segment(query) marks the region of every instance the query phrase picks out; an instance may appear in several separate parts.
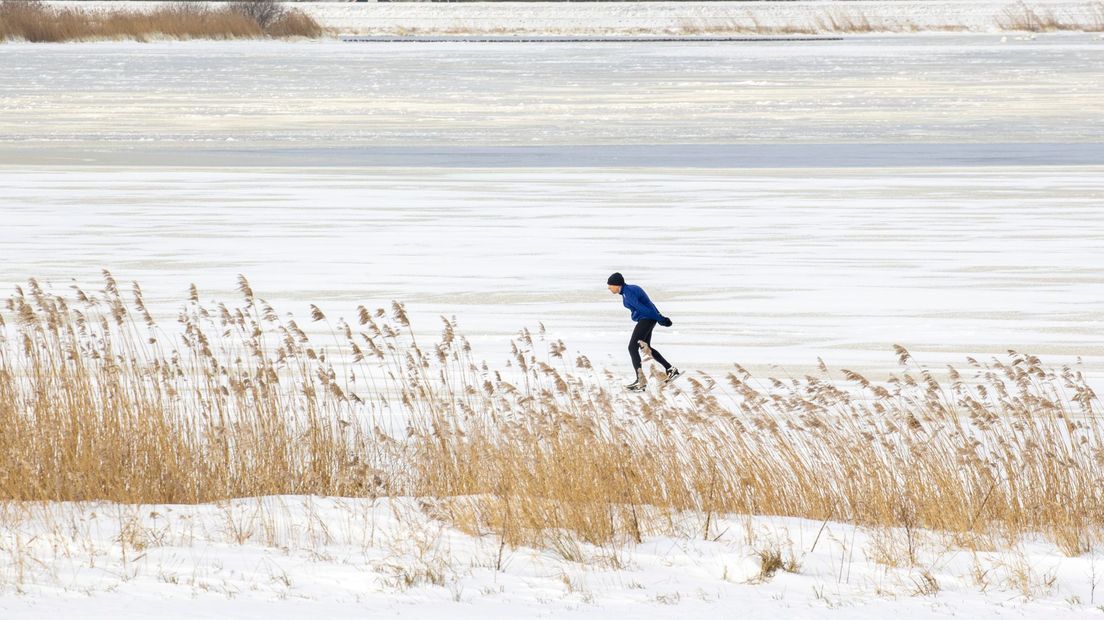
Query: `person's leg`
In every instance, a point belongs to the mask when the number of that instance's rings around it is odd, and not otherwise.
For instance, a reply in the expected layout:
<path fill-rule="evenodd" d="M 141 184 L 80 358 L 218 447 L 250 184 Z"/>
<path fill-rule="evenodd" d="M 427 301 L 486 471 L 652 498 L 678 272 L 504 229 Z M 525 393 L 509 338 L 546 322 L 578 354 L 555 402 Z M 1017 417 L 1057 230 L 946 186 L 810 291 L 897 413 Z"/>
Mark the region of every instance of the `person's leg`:
<path fill-rule="evenodd" d="M 650 338 L 650 329 L 648 329 L 645 321 L 638 321 L 635 326 L 629 343 L 628 348 L 633 365 L 634 370 L 640 370 L 642 367 L 642 363 L 639 350 L 639 342 L 646 338 Z"/>
<path fill-rule="evenodd" d="M 649 347 L 651 356 L 654 360 L 662 365 L 665 371 L 671 369 L 671 364 L 655 349 L 651 345 L 651 338 L 653 330 L 657 322 L 649 320 L 644 332 L 640 339 L 647 343 Z"/>
<path fill-rule="evenodd" d="M 656 350 L 653 348 L 651 348 L 651 354 L 654 360 L 661 364 L 665 371 L 670 369 L 672 365 Z"/>

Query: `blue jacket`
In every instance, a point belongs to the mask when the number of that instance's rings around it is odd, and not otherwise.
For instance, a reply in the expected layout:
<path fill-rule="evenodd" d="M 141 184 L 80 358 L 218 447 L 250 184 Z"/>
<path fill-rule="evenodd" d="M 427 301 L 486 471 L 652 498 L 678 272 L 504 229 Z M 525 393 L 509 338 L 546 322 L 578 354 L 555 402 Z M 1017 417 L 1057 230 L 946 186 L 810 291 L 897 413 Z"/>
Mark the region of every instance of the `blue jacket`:
<path fill-rule="evenodd" d="M 658 322 L 663 318 L 661 314 L 642 288 L 638 286 L 630 284 L 622 285 L 620 293 L 623 300 L 623 305 L 631 311 L 631 319 L 634 321 L 639 321 L 643 319 L 650 319 Z"/>

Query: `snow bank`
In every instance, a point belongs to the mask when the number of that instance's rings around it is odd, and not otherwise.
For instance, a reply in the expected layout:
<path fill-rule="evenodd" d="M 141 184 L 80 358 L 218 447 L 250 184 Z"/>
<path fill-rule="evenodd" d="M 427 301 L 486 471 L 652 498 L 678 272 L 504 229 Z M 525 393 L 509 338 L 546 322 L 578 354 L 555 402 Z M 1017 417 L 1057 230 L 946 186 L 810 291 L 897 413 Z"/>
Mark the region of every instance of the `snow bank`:
<path fill-rule="evenodd" d="M 876 30 L 912 31 L 955 30 L 985 32 L 1008 29 L 1006 10 L 1021 13 L 1022 4 L 1008 0 L 947 0 L 901 1 L 867 0 L 847 1 L 818 0 L 786 2 L 464 2 L 457 3 L 427 2 L 305 2 L 296 4 L 323 25 L 343 34 L 457 34 L 472 33 L 495 34 L 690 34 L 706 32 L 793 31 L 812 32 L 862 30 L 864 21 Z M 1027 3 L 1036 13 L 1103 26 L 1104 10 L 1084 0 L 1033 0 Z M 149 2 L 68 1 L 51 3 L 97 9 L 150 7 L 161 3 Z"/>
<path fill-rule="evenodd" d="M 1097 557 L 1064 557 L 1051 545 L 1029 539 L 992 548 L 979 539 L 976 552 L 931 532 L 864 529 L 838 523 L 774 517 L 713 517 L 706 536 L 704 515 L 687 514 L 665 533 L 646 537 L 642 543 L 604 546 L 567 542 L 558 551 L 503 547 L 493 532 L 471 537 L 433 518 L 435 504 L 414 498 L 356 499 L 285 496 L 237 500 L 200 506 L 120 505 L 99 503 L 5 504 L 0 515 L 0 618 L 73 618 L 302 618 L 308 613 L 327 618 L 386 616 L 471 618 L 536 616 L 668 618 L 819 617 L 829 611 L 837 618 L 1022 617 L 1075 618 L 1096 614 Z M 763 556 L 782 560 L 774 572 L 764 570 Z"/>

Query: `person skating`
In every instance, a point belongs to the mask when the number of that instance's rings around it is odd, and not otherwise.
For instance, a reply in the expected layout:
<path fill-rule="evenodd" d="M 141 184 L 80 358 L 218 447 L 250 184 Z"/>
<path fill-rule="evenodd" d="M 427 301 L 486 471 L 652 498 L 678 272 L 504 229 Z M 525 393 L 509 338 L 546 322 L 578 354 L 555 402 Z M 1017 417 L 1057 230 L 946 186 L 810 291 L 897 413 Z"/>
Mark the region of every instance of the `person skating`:
<path fill-rule="evenodd" d="M 672 321 L 661 314 L 642 288 L 635 285 L 626 283 L 622 274 L 618 272 L 611 275 L 606 282 L 611 293 L 620 295 L 624 306 L 630 310 L 632 320 L 636 323 L 628 347 L 631 359 L 636 375 L 636 380 L 625 387 L 632 391 L 644 391 L 648 380 L 642 369 L 640 350 L 641 346 L 648 346 L 653 359 L 664 367 L 666 374 L 665 384 L 671 382 L 681 374 L 679 370 L 671 365 L 658 351 L 651 347 L 652 331 L 657 324 L 667 327 L 672 326 Z"/>

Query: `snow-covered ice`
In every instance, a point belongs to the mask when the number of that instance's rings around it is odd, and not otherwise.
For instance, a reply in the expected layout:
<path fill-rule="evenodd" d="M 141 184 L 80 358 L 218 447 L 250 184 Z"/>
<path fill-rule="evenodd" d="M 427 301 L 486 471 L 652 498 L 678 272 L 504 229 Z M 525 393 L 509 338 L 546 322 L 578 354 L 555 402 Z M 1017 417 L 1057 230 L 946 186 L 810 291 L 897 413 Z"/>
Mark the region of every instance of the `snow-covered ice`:
<path fill-rule="evenodd" d="M 1062 364 L 1081 356 L 1092 377 L 1104 375 L 1100 257 L 1104 236 L 1104 44 L 1089 34 L 1023 39 L 939 34 L 803 44 L 531 45 L 280 43 L 128 43 L 0 46 L 0 285 L 9 288 L 29 277 L 94 285 L 102 267 L 142 284 L 146 299 L 167 325 L 192 281 L 206 298 L 233 297 L 238 272 L 279 309 L 303 314 L 312 302 L 332 316 L 398 299 L 407 301 L 417 325 L 435 333 L 439 314 L 456 315 L 481 356 L 498 363 L 508 352 L 508 337 L 538 322 L 601 364 L 622 369 L 628 317 L 603 284 L 613 269 L 644 285 L 677 325 L 658 336 L 665 352 L 683 366 L 715 371 L 734 361 L 756 370 L 775 363 L 798 373 L 817 361 L 874 373 L 893 364 L 890 344 L 903 344 L 929 366 L 1016 348 Z M 24 518 L 10 505 L 0 519 L 0 618 L 96 617 L 509 616 L 759 617 L 768 615 L 866 617 L 1086 617 L 1099 615 L 1095 555 L 1070 558 L 1037 541 L 975 554 L 930 534 L 919 564 L 939 586 L 936 594 L 920 568 L 879 565 L 879 533 L 831 523 L 813 550 L 821 523 L 731 515 L 717 525 L 718 540 L 654 535 L 637 547 L 584 550 L 581 564 L 531 549 L 508 550 L 501 564 L 496 538 L 466 536 L 430 519 L 413 498 L 382 501 L 287 497 L 195 507 L 54 504 Z M 801 569 L 753 585 L 756 544 L 789 542 Z M 418 566 L 447 568 L 440 585 L 402 582 Z"/>
<path fill-rule="evenodd" d="M 0 50 L 0 163 L 196 166 L 213 165 L 385 165 L 388 157 L 400 167 L 426 161 L 423 150 L 462 148 L 447 166 L 480 162 L 479 153 L 491 147 L 560 147 L 556 161 L 592 162 L 586 147 L 620 148 L 632 167 L 645 167 L 652 146 L 847 145 L 945 145 L 941 165 L 959 163 L 954 145 L 1094 145 L 1098 164 L 1104 116 L 1093 113 L 1104 106 L 1104 43 L 1092 34 L 1053 34 L 1026 41 L 976 34 L 873 37 L 802 43 L 677 43 L 475 44 L 453 43 L 229 42 L 50 44 L 5 44 Z M 782 163 L 830 167 L 846 148 L 804 157 L 796 149 Z M 725 165 L 722 157 L 701 153 L 673 164 L 668 157 L 657 165 Z M 541 165 L 550 156 L 539 150 L 529 157 L 494 161 L 499 165 Z"/>
<path fill-rule="evenodd" d="M 538 322 L 593 358 L 622 364 L 625 313 L 602 285 L 613 269 L 646 286 L 677 326 L 659 337 L 679 364 L 713 371 L 735 360 L 749 367 L 810 368 L 819 355 L 834 365 L 866 370 L 891 366 L 890 344 L 903 344 L 932 366 L 1017 348 L 1062 364 L 1081 354 L 1093 373 L 1104 367 L 1098 254 L 1104 243 L 1104 145 L 1104 46 L 1087 35 L 1063 35 L 1007 44 L 987 35 L 939 35 L 796 44 L 547 45 L 271 43 L 121 43 L 5 46 L 0 111 L 0 174 L 4 188 L 0 283 L 10 286 L 32 276 L 94 284 L 102 267 L 135 281 L 169 318 L 190 281 L 210 296 L 231 297 L 237 272 L 279 307 L 302 315 L 309 302 L 346 317 L 355 305 L 405 300 L 424 329 L 437 330 L 439 314 L 456 315 L 487 360 L 501 360 L 509 336 Z"/>
<path fill-rule="evenodd" d="M 235 299 L 236 273 L 247 273 L 256 291 L 281 309 L 307 316 L 307 303 L 352 319 L 356 305 L 386 306 L 392 298 L 407 301 L 417 324 L 435 335 L 442 315 L 455 315 L 483 358 L 499 363 L 509 355 L 508 337 L 541 321 L 573 348 L 612 367 L 621 364 L 629 331 L 626 312 L 603 284 L 614 269 L 643 284 L 677 324 L 657 336 L 670 356 L 687 367 L 717 370 L 735 361 L 752 368 L 776 362 L 793 370 L 812 367 L 819 355 L 834 365 L 877 370 L 893 366 L 892 343 L 905 345 L 927 364 L 962 363 L 965 355 L 1002 354 L 1008 347 L 1035 353 L 1057 364 L 1081 355 L 1094 373 L 1104 365 L 1101 326 L 1100 272 L 1096 260 L 1104 241 L 1100 170 L 1003 168 L 839 170 L 496 170 L 404 169 L 268 171 L 63 170 L 1 172 L 8 222 L 0 234 L 6 257 L 0 279 L 13 284 L 29 276 L 47 278 L 63 289 L 71 276 L 95 285 L 100 266 L 142 284 L 146 298 L 170 317 L 193 281 L 206 297 Z"/>

